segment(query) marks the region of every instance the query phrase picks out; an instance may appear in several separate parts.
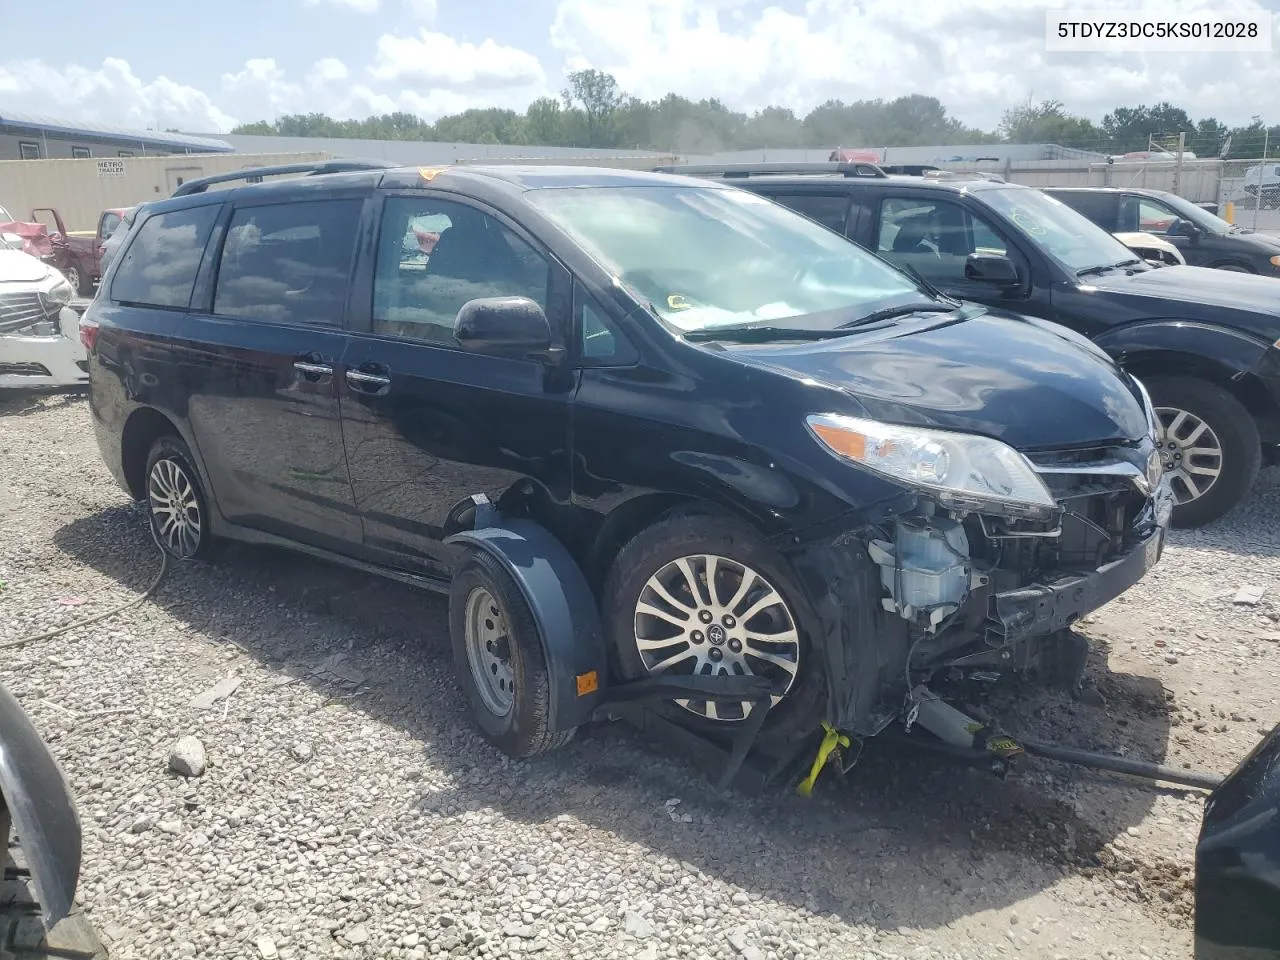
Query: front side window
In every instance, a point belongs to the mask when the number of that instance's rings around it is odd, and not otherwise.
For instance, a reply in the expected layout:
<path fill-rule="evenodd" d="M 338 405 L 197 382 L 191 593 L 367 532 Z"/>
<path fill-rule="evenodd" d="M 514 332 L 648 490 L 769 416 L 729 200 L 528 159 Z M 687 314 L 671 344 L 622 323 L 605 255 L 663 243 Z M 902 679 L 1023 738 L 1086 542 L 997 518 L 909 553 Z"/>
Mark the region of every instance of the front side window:
<path fill-rule="evenodd" d="M 982 190 L 980 196 L 983 203 L 1012 223 L 1028 241 L 1071 273 L 1077 274 L 1082 270 L 1137 262 L 1135 254 L 1108 232 L 1062 202 L 1035 189 L 1010 186 Z"/>
<path fill-rule="evenodd" d="M 541 254 L 495 218 L 466 205 L 430 197 L 393 197 L 386 200 L 380 232 L 374 288 L 373 333 L 452 345 L 455 318 L 462 306 L 473 299 L 517 296 L 530 298 L 546 309 L 550 264 Z"/>
<path fill-rule="evenodd" d="M 679 331 L 692 332 L 757 322 L 772 324 L 805 316 L 805 326 L 832 328 L 884 307 L 889 301 L 920 300 L 926 296 L 916 282 L 848 240 L 783 206 L 745 190 L 720 186 L 642 185 L 638 186 L 549 188 L 531 190 L 525 195 L 653 313 Z"/>
<path fill-rule="evenodd" d="M 990 225 L 961 205 L 947 200 L 917 197 L 886 198 L 881 204 L 877 248 L 877 252 L 894 263 L 913 268 L 933 282 L 952 283 L 965 280 L 967 256 L 976 252 L 1003 255 L 1009 255 L 1005 243 Z"/>
<path fill-rule="evenodd" d="M 136 305 L 186 309 L 189 305 L 195 280 L 205 248 L 220 210 L 217 204 L 205 205 L 154 215 L 147 219 L 138 230 L 115 274 L 110 291 L 113 300 Z"/>
<path fill-rule="evenodd" d="M 104 239 L 110 237 L 121 221 L 120 215 L 114 213 L 107 213 L 103 215 L 100 227 L 100 236 Z"/>
<path fill-rule="evenodd" d="M 334 326 L 341 325 L 349 283 L 356 231 L 362 205 L 359 198 L 290 203 L 237 209 L 229 224 L 218 272 L 213 311 L 217 315 L 251 318 L 271 322 Z"/>

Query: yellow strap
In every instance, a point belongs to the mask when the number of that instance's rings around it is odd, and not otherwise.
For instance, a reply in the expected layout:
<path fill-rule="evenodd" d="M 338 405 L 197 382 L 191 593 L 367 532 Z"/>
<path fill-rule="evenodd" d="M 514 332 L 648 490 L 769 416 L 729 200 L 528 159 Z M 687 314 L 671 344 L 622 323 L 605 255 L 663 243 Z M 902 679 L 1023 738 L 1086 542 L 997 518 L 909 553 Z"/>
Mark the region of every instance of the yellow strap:
<path fill-rule="evenodd" d="M 838 747 L 848 747 L 852 744 L 849 737 L 838 733 L 832 726 L 822 722 L 825 733 L 823 740 L 818 750 L 809 774 L 798 786 L 797 792 L 803 796 L 809 796 L 821 771 L 827 763 L 832 752 Z"/>

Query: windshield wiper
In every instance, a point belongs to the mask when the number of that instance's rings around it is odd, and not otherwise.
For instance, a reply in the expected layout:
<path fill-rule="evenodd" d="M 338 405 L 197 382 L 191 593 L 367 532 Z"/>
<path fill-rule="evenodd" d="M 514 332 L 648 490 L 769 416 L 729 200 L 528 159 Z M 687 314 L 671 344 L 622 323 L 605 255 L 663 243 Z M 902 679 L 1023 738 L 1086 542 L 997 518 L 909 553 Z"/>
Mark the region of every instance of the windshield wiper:
<path fill-rule="evenodd" d="M 1138 258 L 1134 258 L 1116 263 L 1100 265 L 1082 269 L 1077 272 L 1077 277 L 1082 277 L 1104 273 L 1110 270 L 1131 266 L 1139 265 L 1142 261 Z"/>
<path fill-rule="evenodd" d="M 788 340 L 810 341 L 840 337 L 850 335 L 847 330 L 836 328 L 816 329 L 753 325 L 744 325 L 732 326 L 727 325 L 686 332 L 683 335 L 686 340 L 697 342 L 724 340 L 752 343 L 761 343 Z"/>
<path fill-rule="evenodd" d="M 846 329 L 852 327 L 860 326 L 895 317 L 921 313 L 955 313 L 956 307 L 933 304 L 925 304 L 923 305 L 890 307 L 874 311 L 864 316 L 840 325 L 837 329 Z"/>

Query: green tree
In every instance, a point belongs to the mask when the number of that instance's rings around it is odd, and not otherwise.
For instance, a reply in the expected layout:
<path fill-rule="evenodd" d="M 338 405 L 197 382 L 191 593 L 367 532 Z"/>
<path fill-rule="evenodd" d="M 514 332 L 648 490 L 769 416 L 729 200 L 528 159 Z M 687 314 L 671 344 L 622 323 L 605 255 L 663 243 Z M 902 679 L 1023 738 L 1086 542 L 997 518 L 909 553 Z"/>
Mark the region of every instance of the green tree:
<path fill-rule="evenodd" d="M 1029 99 L 1025 103 L 1005 111 L 997 132 L 1006 140 L 1013 143 L 1052 143 L 1062 146 L 1086 149 L 1096 148 L 1103 138 L 1102 132 L 1088 119 L 1068 114 L 1061 101 L 1049 100 L 1034 105 Z"/>
<path fill-rule="evenodd" d="M 588 147 L 606 147 L 615 145 L 613 141 L 615 113 L 624 101 L 613 75 L 594 69 L 585 69 L 570 74 L 567 78 L 569 86 L 561 93 L 567 107 L 573 107 L 579 103 L 586 117 Z"/>

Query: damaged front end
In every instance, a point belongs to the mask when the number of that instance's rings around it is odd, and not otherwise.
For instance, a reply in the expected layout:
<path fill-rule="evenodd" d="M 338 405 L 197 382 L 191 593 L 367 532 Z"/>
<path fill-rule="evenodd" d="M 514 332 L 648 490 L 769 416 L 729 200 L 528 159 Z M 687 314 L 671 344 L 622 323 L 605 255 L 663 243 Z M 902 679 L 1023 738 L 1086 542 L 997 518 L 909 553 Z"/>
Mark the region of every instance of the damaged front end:
<path fill-rule="evenodd" d="M 873 735 L 911 708 L 913 692 L 924 684 L 1021 674 L 1078 682 L 1083 670 L 1082 651 L 1066 631 L 1080 618 L 1115 598 L 1139 581 L 1161 557 L 1174 499 L 1151 440 L 1140 442 L 1028 455 L 1026 460 L 1052 497 L 1052 504 L 1006 506 L 919 493 L 861 530 L 807 545 L 798 564 L 803 571 L 825 571 L 827 583 L 816 604 L 827 628 L 824 646 L 831 686 L 829 723 L 860 736 Z"/>
<path fill-rule="evenodd" d="M 87 383 L 89 378 L 86 352 L 79 338 L 79 315 L 69 305 L 75 293 L 60 273 L 17 251 L 0 251 L 0 388 L 18 388 L 66 387 Z"/>

